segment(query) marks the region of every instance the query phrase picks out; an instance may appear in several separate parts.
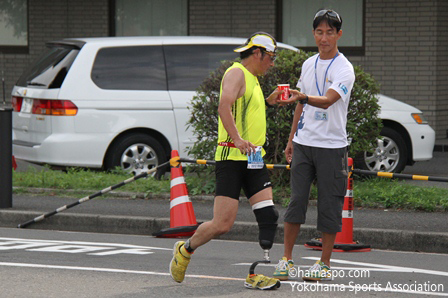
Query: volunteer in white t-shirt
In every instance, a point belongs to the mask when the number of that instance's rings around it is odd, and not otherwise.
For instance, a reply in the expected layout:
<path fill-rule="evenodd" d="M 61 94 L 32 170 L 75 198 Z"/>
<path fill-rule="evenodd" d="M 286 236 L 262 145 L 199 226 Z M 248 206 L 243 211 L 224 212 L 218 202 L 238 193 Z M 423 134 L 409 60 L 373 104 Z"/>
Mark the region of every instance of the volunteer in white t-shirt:
<path fill-rule="evenodd" d="M 348 146 L 346 133 L 347 113 L 351 91 L 354 81 L 354 73 L 352 64 L 348 61 L 342 53 L 338 52 L 330 59 L 322 59 L 318 53 L 305 61 L 302 67 L 302 73 L 297 86 L 301 92 L 308 95 L 308 104 L 303 105 L 303 111 L 301 114 L 300 125 L 294 134 L 293 142 L 303 145 L 324 148 L 342 148 Z M 332 93 L 336 92 L 335 96 L 340 98 L 330 105 L 323 102 L 314 106 L 309 100 L 309 96 L 314 95 L 325 95 L 330 88 Z"/>
<path fill-rule="evenodd" d="M 346 129 L 348 104 L 355 77 L 353 67 L 344 55 L 338 51 L 337 42 L 342 35 L 342 18 L 333 10 L 321 10 L 316 13 L 313 23 L 313 33 L 319 53 L 311 57 L 303 63 L 301 76 L 297 85 L 300 91 L 291 90 L 292 96 L 290 101 L 298 100 L 288 144 L 285 150 L 286 159 L 291 165 L 291 200 L 284 217 L 284 255 L 277 266 L 273 277 L 284 280 L 288 279 L 289 271 L 293 266 L 292 251 L 301 226 L 305 221 L 311 184 L 316 178 L 318 191 L 318 216 L 317 229 L 322 232 L 322 257 L 304 274 L 303 279 L 316 281 L 331 280 L 330 259 L 337 232 L 341 232 L 342 222 L 342 210 L 346 191 L 348 170 L 347 165 L 347 148 L 348 144 Z"/>

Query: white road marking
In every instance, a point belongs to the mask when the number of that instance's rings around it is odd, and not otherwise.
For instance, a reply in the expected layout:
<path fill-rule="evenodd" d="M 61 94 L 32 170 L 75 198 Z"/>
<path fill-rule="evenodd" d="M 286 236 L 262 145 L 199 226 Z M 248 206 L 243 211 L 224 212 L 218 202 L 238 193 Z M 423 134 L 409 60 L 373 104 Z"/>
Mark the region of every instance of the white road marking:
<path fill-rule="evenodd" d="M 33 268 L 46 269 L 70 270 L 89 271 L 97 272 L 120 273 L 126 273 L 146 275 L 171 276 L 170 274 L 165 272 L 143 271 L 108 268 L 89 267 L 69 266 L 51 265 L 41 264 L 19 263 L 4 262 L 0 262 L 0 266 L 11 267 Z M 245 278 L 238 278 L 217 276 L 199 275 L 188 275 L 187 273 L 186 277 L 197 278 L 213 279 L 220 280 L 245 281 Z"/>
<path fill-rule="evenodd" d="M 38 252 L 78 253 L 86 253 L 90 255 L 103 256 L 118 254 L 133 254 L 138 255 L 153 254 L 155 250 L 172 251 L 172 248 L 167 248 L 147 246 L 130 245 L 126 244 L 93 242 L 71 241 L 42 240 L 34 239 L 7 238 L 0 237 L 0 251 L 15 250 L 22 250 Z"/>
<path fill-rule="evenodd" d="M 94 253 L 88 253 L 92 255 L 110 255 L 122 253 L 135 254 L 141 255 L 154 253 L 152 250 L 172 251 L 172 248 L 155 247 L 113 243 L 90 242 L 76 241 L 64 241 L 16 238 L 8 238 L 0 237 L 0 251 L 13 249 L 31 251 L 63 252 L 70 253 L 83 253 L 97 251 Z M 332 266 L 333 269 L 348 270 L 364 270 L 390 272 L 398 272 L 427 274 L 439 276 L 448 276 L 448 272 L 415 268 L 360 262 L 349 261 L 337 259 L 332 259 L 332 263 L 349 265 L 351 267 L 338 267 Z M 151 275 L 166 276 L 171 275 L 165 272 L 143 271 L 108 268 L 66 266 L 4 262 L 0 262 L 0 266 L 36 268 L 47 269 L 72 270 L 119 273 L 125 273 Z M 443 296 L 448 296 L 448 293 L 438 292 L 429 292 L 415 291 L 377 286 L 373 290 L 384 292 L 394 292 L 424 295 Z M 245 281 L 245 278 L 241 278 L 201 275 L 186 275 L 186 277 L 222 280 L 241 281 Z M 285 281 L 284 284 L 290 284 L 292 288 L 295 286 L 315 284 L 295 281 Z M 356 286 L 344 284 L 331 284 L 331 286 L 355 290 Z M 239 263 L 234 265 L 250 266 L 252 263 Z M 303 259 L 316 260 L 320 258 L 314 257 L 303 257 Z M 259 266 L 274 266 L 277 264 L 259 264 Z M 363 266 L 361 267 L 352 267 L 354 266 Z M 101 250 L 105 251 L 99 252 Z"/>
<path fill-rule="evenodd" d="M 66 244 L 66 243 L 78 245 L 93 245 L 112 246 L 116 247 L 133 248 L 142 248 L 160 250 L 166 250 L 170 251 L 173 249 L 171 248 L 154 247 L 148 246 L 143 246 L 126 244 L 116 243 L 91 242 L 73 241 L 69 241 L 47 240 L 34 239 L 14 238 L 10 238 L 0 237 L 0 241 L 4 240 L 9 241 L 17 241 L 38 242 L 47 243 Z"/>
<path fill-rule="evenodd" d="M 404 271 L 401 269 L 391 269 L 381 268 L 361 267 L 339 267 L 331 266 L 331 269 L 338 270 L 366 270 L 370 271 L 387 272 L 410 272 L 408 271 Z M 277 264 L 272 264 L 274 263 L 267 264 L 261 263 L 256 266 L 276 267 Z M 253 264 L 251 263 L 236 263 L 232 265 L 241 266 L 249 266 Z M 301 269 L 304 269 L 304 266 L 300 266 Z M 306 267 L 307 268 L 311 266 Z"/>

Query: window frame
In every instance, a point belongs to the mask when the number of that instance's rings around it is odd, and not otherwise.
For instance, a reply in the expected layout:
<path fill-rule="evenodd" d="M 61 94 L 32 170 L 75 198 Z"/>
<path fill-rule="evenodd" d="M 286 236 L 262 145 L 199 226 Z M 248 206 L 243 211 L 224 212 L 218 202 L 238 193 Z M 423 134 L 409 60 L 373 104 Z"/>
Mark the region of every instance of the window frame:
<path fill-rule="evenodd" d="M 16 45 L 12 46 L 2 45 L 0 42 L 0 53 L 5 54 L 29 54 L 29 43 L 30 39 L 29 28 L 30 28 L 29 21 L 29 0 L 25 0 L 26 6 L 26 12 L 27 28 L 26 26 L 27 34 L 27 44 L 26 46 L 22 45 L 23 46 Z"/>
<path fill-rule="evenodd" d="M 362 46 L 338 46 L 339 50 L 346 55 L 357 56 L 365 56 L 366 38 L 366 0 L 362 0 L 363 2 L 363 8 L 362 17 L 363 21 L 362 40 Z M 283 0 L 276 0 L 276 28 L 277 28 L 276 32 L 277 40 L 282 42 L 283 36 L 283 26 L 282 22 L 283 12 Z M 318 52 L 317 46 L 313 46 L 301 47 L 296 45 L 292 45 L 306 52 Z"/>

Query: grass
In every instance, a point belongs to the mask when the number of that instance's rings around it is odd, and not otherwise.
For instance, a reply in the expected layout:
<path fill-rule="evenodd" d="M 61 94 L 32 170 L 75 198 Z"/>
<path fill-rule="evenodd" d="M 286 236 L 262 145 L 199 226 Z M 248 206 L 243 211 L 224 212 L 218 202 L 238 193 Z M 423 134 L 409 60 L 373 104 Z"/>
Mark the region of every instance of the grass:
<path fill-rule="evenodd" d="M 405 184 L 397 180 L 381 178 L 355 178 L 354 185 L 354 198 L 355 206 L 428 211 L 448 211 L 448 189 L 433 187 L 421 187 Z M 92 194 L 107 187 L 117 184 L 129 178 L 129 174 L 118 170 L 111 172 L 104 172 L 70 168 L 66 172 L 47 169 L 39 170 L 31 167 L 25 172 L 13 172 L 13 179 L 14 193 L 27 193 L 29 188 L 50 188 L 53 195 L 62 195 L 71 189 L 71 194 L 91 192 Z M 168 179 L 160 180 L 149 177 L 140 179 L 115 190 L 117 191 L 141 194 L 145 197 L 170 192 L 170 183 Z M 197 174 L 186 171 L 186 181 L 190 195 L 214 194 L 215 178 L 211 171 Z M 288 186 L 283 187 L 274 187 L 273 191 L 276 202 L 285 205 L 289 202 L 290 191 Z M 313 187 L 311 193 L 311 199 L 317 199 L 317 189 Z"/>
<path fill-rule="evenodd" d="M 105 188 L 119 183 L 131 177 L 129 174 L 118 170 L 111 172 L 94 171 L 75 168 L 69 168 L 66 172 L 45 168 L 41 170 L 37 170 L 30 166 L 26 172 L 13 172 L 13 184 L 15 193 L 21 193 L 26 192 L 26 188 L 50 188 L 55 194 L 62 193 L 61 190 L 73 190 L 83 194 L 91 190 L 92 194 Z M 151 194 L 169 193 L 170 189 L 170 184 L 168 180 L 157 181 L 152 177 L 138 179 L 137 180 L 115 190 L 118 191 L 145 194 L 145 197 Z"/>
<path fill-rule="evenodd" d="M 448 212 L 448 189 L 433 187 L 421 187 L 413 185 L 404 184 L 400 181 L 395 179 L 393 180 L 381 178 L 370 178 L 354 184 L 355 204 L 361 204 L 367 207 L 376 207 L 380 206 L 386 208 L 409 209 L 415 210 L 430 211 L 443 210 Z"/>

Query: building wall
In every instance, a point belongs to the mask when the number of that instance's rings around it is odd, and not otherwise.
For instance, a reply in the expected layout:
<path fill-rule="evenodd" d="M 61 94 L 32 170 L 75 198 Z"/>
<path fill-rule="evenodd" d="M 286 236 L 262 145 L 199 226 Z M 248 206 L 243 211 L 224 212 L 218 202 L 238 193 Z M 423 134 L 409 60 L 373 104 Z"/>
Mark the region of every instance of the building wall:
<path fill-rule="evenodd" d="M 353 64 L 361 65 L 365 71 L 371 73 L 380 84 L 382 93 L 413 105 L 422 110 L 437 134 L 437 138 L 446 138 L 448 125 L 448 35 L 446 28 L 448 28 L 448 1 L 444 0 L 421 1 L 417 0 L 366 0 L 365 56 L 348 56 Z M 1 66 L 5 76 L 7 102 L 11 89 L 25 67 L 43 51 L 46 41 L 70 37 L 109 36 L 109 0 L 31 0 L 29 4 L 29 54 L 0 54 Z M 246 37 L 257 31 L 265 31 L 276 35 L 277 0 L 189 0 L 189 35 L 237 36 Z"/>
<path fill-rule="evenodd" d="M 29 21 L 28 25 L 29 47 L 29 54 L 4 54 L 0 56 L 2 60 L 0 66 L 4 65 L 5 91 L 8 103 L 10 99 L 12 87 L 23 71 L 30 63 L 36 59 L 45 48 L 45 43 L 52 40 L 75 37 L 106 36 L 108 35 L 109 12 L 108 7 L 108 0 L 97 0 L 93 1 L 83 0 L 32 0 L 28 1 L 29 9 Z"/>
<path fill-rule="evenodd" d="M 438 39 L 436 46 L 437 52 L 437 63 L 436 78 L 437 90 L 436 92 L 438 101 L 437 102 L 436 118 L 437 128 L 437 136 L 440 138 L 448 138 L 448 28 L 448 1 L 439 0 L 437 9 L 438 13 L 437 17 Z"/>
<path fill-rule="evenodd" d="M 425 116 L 436 131 L 437 138 L 445 138 L 448 125 L 447 112 L 448 114 L 447 103 L 448 99 L 445 83 L 448 77 L 446 71 L 447 61 L 446 46 L 447 40 L 446 26 L 447 19 L 444 15 L 447 5 L 446 1 L 442 0 L 423 1 L 417 0 L 366 0 L 366 52 L 364 57 L 350 57 L 352 63 L 361 65 L 367 72 L 372 74 L 381 85 L 381 92 L 387 95 L 415 106 L 424 112 Z"/>
<path fill-rule="evenodd" d="M 270 33 L 274 35 L 276 30 L 276 0 L 217 0 L 213 1 L 205 0 L 190 0 L 189 13 L 190 13 L 189 28 L 189 35 L 247 37 L 258 31 L 262 31 Z"/>

